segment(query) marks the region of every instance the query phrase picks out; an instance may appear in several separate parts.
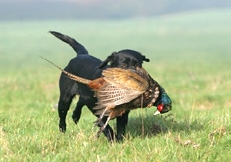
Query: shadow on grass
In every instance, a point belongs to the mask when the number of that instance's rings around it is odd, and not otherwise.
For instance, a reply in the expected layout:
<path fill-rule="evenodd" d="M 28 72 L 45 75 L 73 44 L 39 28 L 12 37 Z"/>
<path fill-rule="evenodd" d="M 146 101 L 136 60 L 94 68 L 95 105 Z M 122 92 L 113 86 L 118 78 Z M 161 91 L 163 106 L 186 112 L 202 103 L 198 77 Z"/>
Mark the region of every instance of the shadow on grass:
<path fill-rule="evenodd" d="M 190 134 L 192 130 L 193 131 L 198 131 L 204 129 L 205 125 L 204 123 L 201 123 L 201 121 L 196 119 L 192 120 L 191 118 L 191 120 L 187 118 L 179 120 L 176 120 L 172 114 L 167 114 L 169 115 L 158 116 L 148 115 L 145 117 L 130 117 L 129 120 L 127 128 L 127 133 L 131 135 L 133 137 L 141 136 L 142 137 L 147 137 L 156 136 L 156 135 L 165 133 L 170 132 L 182 132 Z"/>

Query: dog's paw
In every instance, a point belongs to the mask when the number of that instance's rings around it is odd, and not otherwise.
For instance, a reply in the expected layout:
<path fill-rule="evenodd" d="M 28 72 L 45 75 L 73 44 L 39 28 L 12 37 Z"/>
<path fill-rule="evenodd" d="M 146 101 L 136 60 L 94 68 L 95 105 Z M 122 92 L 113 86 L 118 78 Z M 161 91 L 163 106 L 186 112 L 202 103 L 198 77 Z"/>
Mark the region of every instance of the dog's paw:
<path fill-rule="evenodd" d="M 100 130 L 97 132 L 96 137 L 99 138 L 99 137 L 103 131 L 105 129 L 101 127 L 100 126 Z"/>
<path fill-rule="evenodd" d="M 66 131 L 66 124 L 60 124 L 59 127 L 60 132 L 61 132 L 65 133 Z"/>
<path fill-rule="evenodd" d="M 79 120 L 77 118 L 73 117 L 72 118 L 75 124 L 77 124 Z"/>
<path fill-rule="evenodd" d="M 102 120 L 101 118 L 96 118 L 98 119 L 93 122 L 94 124 L 94 126 L 98 126 L 101 127 L 100 124 Z"/>

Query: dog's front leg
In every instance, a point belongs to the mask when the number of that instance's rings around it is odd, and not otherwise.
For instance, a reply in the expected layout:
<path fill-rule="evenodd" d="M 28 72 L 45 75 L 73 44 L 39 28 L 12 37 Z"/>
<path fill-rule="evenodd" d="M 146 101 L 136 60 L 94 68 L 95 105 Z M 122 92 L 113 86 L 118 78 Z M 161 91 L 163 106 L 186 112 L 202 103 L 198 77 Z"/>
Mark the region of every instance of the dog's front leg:
<path fill-rule="evenodd" d="M 127 123 L 128 123 L 128 119 L 129 111 L 125 112 L 122 116 L 117 117 L 116 121 L 117 119 L 116 127 L 117 125 L 117 141 L 122 141 L 125 135 Z"/>

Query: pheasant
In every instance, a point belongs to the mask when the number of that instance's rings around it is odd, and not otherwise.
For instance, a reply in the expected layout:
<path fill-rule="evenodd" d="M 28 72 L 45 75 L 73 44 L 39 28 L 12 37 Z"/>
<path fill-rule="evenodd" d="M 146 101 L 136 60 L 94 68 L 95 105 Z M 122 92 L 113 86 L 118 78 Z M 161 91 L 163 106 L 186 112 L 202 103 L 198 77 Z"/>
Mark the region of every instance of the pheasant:
<path fill-rule="evenodd" d="M 68 72 L 64 70 L 50 61 L 42 57 L 40 57 L 57 67 L 71 79 L 84 84 L 88 85 L 91 89 L 95 91 L 95 94 L 98 100 L 97 104 L 94 108 L 95 114 L 101 116 L 97 119 L 97 123 L 101 122 L 102 118 L 106 115 L 107 120 L 103 126 L 101 127 L 99 132 L 102 132 L 105 128 L 110 120 L 115 118 L 123 114 L 124 112 L 138 108 L 142 108 L 154 106 L 157 106 L 157 111 L 154 115 L 167 112 L 171 110 L 172 106 L 171 107 L 172 102 L 170 98 L 163 88 L 146 72 L 144 68 L 139 67 L 126 69 L 118 68 L 109 68 L 104 70 L 101 77 L 94 80 L 90 80 L 79 77 Z"/>

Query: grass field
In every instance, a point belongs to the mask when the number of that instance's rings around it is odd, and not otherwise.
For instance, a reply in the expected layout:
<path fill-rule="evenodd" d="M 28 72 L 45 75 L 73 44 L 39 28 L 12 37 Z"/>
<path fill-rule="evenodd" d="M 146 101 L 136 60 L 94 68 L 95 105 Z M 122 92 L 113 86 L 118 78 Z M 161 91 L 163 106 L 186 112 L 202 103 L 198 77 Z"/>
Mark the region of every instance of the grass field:
<path fill-rule="evenodd" d="M 230 91 L 231 83 L 231 14 L 230 10 L 218 11 L 214 10 L 180 14 L 146 19 L 103 21 L 54 20 L 48 21 L 0 22 L 0 90 L 0 161 L 116 161 L 207 161 L 229 161 L 231 157 L 231 95 Z M 47 58 L 63 68 L 75 54 L 70 47 L 49 34 L 48 30 L 55 30 L 70 35 L 84 45 L 92 55 L 104 59 L 112 52 L 127 48 L 138 50 L 148 57 L 152 61 L 143 65 L 151 75 L 166 89 L 173 101 L 173 109 L 170 113 L 159 116 L 152 116 L 156 108 L 144 109 L 138 109 L 131 112 L 125 140 L 123 143 L 108 143 L 103 135 L 96 140 L 95 136 L 98 128 L 91 129 L 96 118 L 85 107 L 80 121 L 77 126 L 72 122 L 71 115 L 78 97 L 75 99 L 68 114 L 67 121 L 68 125 L 66 134 L 60 133 L 58 129 L 58 117 L 57 110 L 53 108 L 59 98 L 58 82 L 60 71 L 39 58 L 39 55 Z M 110 121 L 111 126 L 115 127 L 115 121 Z"/>

